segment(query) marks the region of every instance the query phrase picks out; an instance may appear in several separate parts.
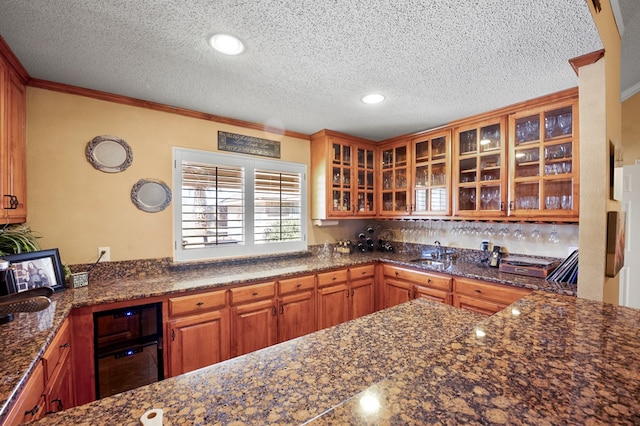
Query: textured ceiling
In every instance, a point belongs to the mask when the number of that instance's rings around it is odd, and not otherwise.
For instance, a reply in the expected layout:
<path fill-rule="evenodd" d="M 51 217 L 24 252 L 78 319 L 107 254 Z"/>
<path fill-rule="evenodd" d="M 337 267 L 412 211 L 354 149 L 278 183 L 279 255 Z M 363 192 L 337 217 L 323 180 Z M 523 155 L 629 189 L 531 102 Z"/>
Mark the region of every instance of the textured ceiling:
<path fill-rule="evenodd" d="M 375 140 L 379 140 L 438 126 L 446 122 L 578 85 L 578 80 L 567 60 L 600 49 L 602 45 L 585 0 L 344 0 L 135 0 L 0 0 L 0 32 L 32 77 L 89 88 L 309 134 L 327 128 Z M 240 37 L 246 45 L 246 54 L 232 58 L 215 53 L 208 45 L 208 37 L 217 32 L 227 32 Z M 378 91 L 388 98 L 380 105 L 361 104 L 361 95 Z"/>

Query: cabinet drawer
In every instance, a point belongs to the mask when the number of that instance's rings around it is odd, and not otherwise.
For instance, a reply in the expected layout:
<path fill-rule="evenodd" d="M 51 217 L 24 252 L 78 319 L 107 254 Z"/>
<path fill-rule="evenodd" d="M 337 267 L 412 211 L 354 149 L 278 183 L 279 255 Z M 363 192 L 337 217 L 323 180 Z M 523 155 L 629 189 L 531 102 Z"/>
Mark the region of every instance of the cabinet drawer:
<path fill-rule="evenodd" d="M 53 339 L 46 351 L 43 357 L 44 376 L 47 381 L 51 378 L 58 363 L 62 360 L 64 355 L 70 352 L 71 340 L 71 333 L 69 325 L 69 320 L 65 320 L 61 327 Z"/>
<path fill-rule="evenodd" d="M 501 304 L 508 305 L 531 293 L 532 290 L 473 280 L 455 278 L 455 293 L 470 296 L 475 298 L 497 302 Z"/>
<path fill-rule="evenodd" d="M 231 302 L 233 305 L 268 298 L 273 298 L 275 295 L 275 283 L 273 282 L 266 283 L 234 288 L 230 290 L 231 294 Z"/>
<path fill-rule="evenodd" d="M 409 281 L 409 282 L 420 285 L 443 290 L 448 291 L 452 291 L 452 280 L 450 277 L 400 268 L 389 265 L 384 265 L 383 267 L 384 275 L 387 276 Z"/>
<path fill-rule="evenodd" d="M 320 287 L 339 283 L 347 281 L 347 269 L 339 270 L 328 272 L 318 274 L 318 286 Z"/>
<path fill-rule="evenodd" d="M 279 282 L 279 294 L 281 295 L 295 292 L 303 290 L 309 290 L 314 289 L 315 285 L 315 275 L 307 275 L 309 276 L 296 277 L 296 278 L 281 280 Z"/>
<path fill-rule="evenodd" d="M 375 273 L 375 265 L 366 265 L 362 266 L 349 268 L 350 274 L 350 279 L 355 280 L 365 278 L 373 277 Z"/>
<path fill-rule="evenodd" d="M 221 291 L 217 291 L 170 298 L 168 302 L 169 308 L 169 316 L 175 316 L 197 312 L 201 312 L 222 307 L 224 307 L 226 302 L 224 289 Z"/>
<path fill-rule="evenodd" d="M 43 416 L 45 412 L 44 383 L 44 373 L 43 364 L 38 362 L 27 382 L 16 400 L 15 404 L 8 413 L 2 425 L 11 426 L 21 424 L 37 419 Z"/>

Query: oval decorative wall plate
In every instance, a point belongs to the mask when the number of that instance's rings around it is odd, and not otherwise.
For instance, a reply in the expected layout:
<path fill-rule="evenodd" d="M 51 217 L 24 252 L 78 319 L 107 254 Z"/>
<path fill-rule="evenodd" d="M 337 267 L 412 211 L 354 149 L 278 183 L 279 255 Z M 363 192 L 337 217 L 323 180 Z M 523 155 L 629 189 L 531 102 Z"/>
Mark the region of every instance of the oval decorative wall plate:
<path fill-rule="evenodd" d="M 115 173 L 124 171 L 132 164 L 133 156 L 130 146 L 123 139 L 112 136 L 105 135 L 96 137 L 87 143 L 85 151 L 86 158 L 92 166 L 98 170 L 109 173 Z"/>
<path fill-rule="evenodd" d="M 141 179 L 132 187 L 131 194 L 131 200 L 137 208 L 143 211 L 152 213 L 159 212 L 163 210 L 170 205 L 172 196 L 170 188 L 161 180 L 151 179 Z"/>

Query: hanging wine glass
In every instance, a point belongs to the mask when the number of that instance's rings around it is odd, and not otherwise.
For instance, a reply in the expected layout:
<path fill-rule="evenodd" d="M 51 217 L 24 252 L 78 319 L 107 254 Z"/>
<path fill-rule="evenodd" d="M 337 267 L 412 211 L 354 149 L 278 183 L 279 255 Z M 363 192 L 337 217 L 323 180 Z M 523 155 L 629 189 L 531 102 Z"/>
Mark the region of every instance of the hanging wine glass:
<path fill-rule="evenodd" d="M 540 240 L 542 236 L 538 228 L 538 227 L 537 223 L 536 223 L 530 235 L 531 240 L 535 242 L 541 241 Z"/>
<path fill-rule="evenodd" d="M 554 224 L 552 228 L 552 230 L 550 234 L 549 233 L 548 241 L 555 244 L 560 242 L 559 234 L 557 229 L 557 225 Z"/>
<path fill-rule="evenodd" d="M 508 225 L 505 222 L 498 232 L 498 236 L 502 239 L 506 239 L 509 236 L 510 232 Z"/>

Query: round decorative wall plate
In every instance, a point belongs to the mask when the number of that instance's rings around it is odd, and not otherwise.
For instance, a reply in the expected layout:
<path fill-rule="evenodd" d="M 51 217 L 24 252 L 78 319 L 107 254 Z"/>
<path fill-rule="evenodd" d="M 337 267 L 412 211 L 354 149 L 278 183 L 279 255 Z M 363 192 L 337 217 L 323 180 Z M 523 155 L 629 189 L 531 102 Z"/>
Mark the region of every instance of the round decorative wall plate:
<path fill-rule="evenodd" d="M 132 187 L 131 194 L 131 200 L 137 208 L 143 211 L 152 213 L 159 212 L 163 210 L 170 205 L 172 197 L 171 190 L 163 181 L 154 179 L 141 179 Z"/>
<path fill-rule="evenodd" d="M 97 136 L 86 144 L 85 154 L 87 159 L 92 166 L 98 170 L 109 173 L 116 173 L 126 170 L 131 164 L 133 160 L 133 155 L 130 146 L 123 139 L 112 136 Z"/>

